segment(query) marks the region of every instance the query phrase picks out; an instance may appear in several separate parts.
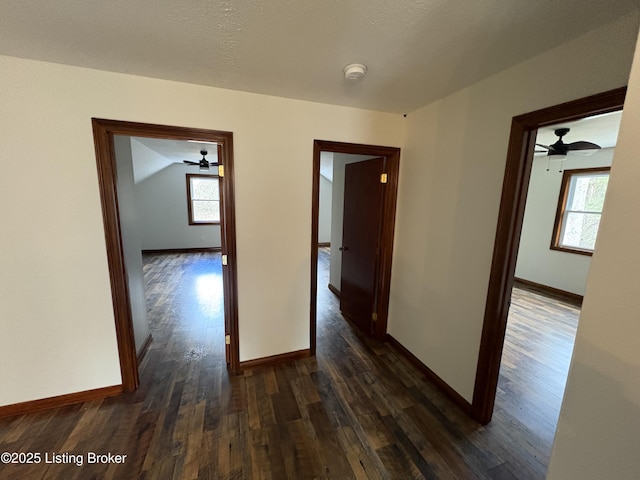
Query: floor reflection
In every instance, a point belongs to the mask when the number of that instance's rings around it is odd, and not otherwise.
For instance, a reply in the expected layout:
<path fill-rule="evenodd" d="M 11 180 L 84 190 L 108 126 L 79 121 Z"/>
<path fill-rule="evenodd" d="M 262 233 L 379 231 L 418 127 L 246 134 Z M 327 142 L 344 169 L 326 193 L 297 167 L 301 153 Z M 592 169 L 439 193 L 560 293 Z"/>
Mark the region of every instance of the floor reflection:
<path fill-rule="evenodd" d="M 223 314 L 223 287 L 222 274 L 221 273 L 210 273 L 197 275 L 195 279 L 195 290 L 197 297 L 197 301 L 202 313 L 215 318 L 222 318 Z"/>
<path fill-rule="evenodd" d="M 200 362 L 205 358 L 218 358 L 217 363 L 224 354 L 224 303 L 221 257 L 220 252 L 208 252 L 144 254 L 145 289 L 149 324 L 154 340 L 151 348 L 168 348 L 179 353 L 184 363 Z"/>

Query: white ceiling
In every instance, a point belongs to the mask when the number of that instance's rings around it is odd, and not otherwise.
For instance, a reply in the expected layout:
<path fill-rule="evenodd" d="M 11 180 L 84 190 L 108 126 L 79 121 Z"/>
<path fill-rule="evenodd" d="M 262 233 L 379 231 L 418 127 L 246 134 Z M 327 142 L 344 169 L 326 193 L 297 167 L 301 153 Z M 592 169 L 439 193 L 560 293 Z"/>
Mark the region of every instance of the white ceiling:
<path fill-rule="evenodd" d="M 198 161 L 202 158 L 200 150 L 207 150 L 208 153 L 206 157 L 209 162 L 217 163 L 217 146 L 213 144 L 197 142 L 138 137 L 131 137 L 131 141 L 137 141 L 154 152 L 154 155 L 138 155 L 134 153 L 132 158 L 134 178 L 136 184 L 141 182 L 175 163 L 183 165 L 187 172 L 189 169 L 193 173 L 199 173 L 198 167 L 184 165 L 183 160 Z"/>
<path fill-rule="evenodd" d="M 201 149 L 207 151 L 206 159 L 210 162 L 217 163 L 217 148 L 216 144 L 178 140 L 172 140 L 152 138 L 136 137 L 131 137 L 162 156 L 174 163 L 182 163 L 184 159 L 196 162 L 201 160 L 202 156 L 200 153 Z"/>
<path fill-rule="evenodd" d="M 192 0 L 183 2 L 172 0 L 32 0 L 24 1 L 4 1 L 0 7 L 0 54 L 286 97 L 400 113 L 410 112 L 432 101 L 639 8 L 638 0 L 351 0 L 334 1 L 288 0 Z M 366 78 L 351 84 L 341 76 L 344 65 L 355 62 L 369 65 Z"/>

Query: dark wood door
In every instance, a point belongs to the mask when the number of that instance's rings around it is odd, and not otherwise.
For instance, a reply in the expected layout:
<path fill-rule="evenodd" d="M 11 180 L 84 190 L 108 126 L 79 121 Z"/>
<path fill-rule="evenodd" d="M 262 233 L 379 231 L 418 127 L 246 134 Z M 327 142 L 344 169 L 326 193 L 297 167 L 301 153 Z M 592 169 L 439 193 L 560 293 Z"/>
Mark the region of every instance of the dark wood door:
<path fill-rule="evenodd" d="M 342 253 L 340 308 L 344 316 L 354 323 L 369 335 L 373 330 L 372 319 L 377 291 L 377 270 L 384 187 L 380 180 L 384 169 L 384 158 L 373 159 L 345 165 L 344 207 Z"/>

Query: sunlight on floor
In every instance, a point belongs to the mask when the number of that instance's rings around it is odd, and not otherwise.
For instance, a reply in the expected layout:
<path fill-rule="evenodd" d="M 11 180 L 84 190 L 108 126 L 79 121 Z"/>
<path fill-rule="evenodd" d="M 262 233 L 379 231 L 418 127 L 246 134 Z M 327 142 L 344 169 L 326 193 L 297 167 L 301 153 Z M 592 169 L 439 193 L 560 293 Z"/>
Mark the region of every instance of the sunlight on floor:
<path fill-rule="evenodd" d="M 223 314 L 223 285 L 222 276 L 219 274 L 204 274 L 196 276 L 195 280 L 195 290 L 197 297 L 197 301 L 200 308 L 204 313 L 215 316 Z"/>

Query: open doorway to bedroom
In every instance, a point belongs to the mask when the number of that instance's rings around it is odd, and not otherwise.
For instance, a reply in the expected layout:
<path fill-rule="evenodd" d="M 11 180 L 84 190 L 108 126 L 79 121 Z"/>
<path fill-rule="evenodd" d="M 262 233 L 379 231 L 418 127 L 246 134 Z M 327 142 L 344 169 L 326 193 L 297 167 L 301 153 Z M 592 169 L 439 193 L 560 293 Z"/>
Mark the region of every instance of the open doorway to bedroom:
<path fill-rule="evenodd" d="M 487 424 L 493 416 L 499 385 L 503 353 L 506 361 L 509 361 L 505 336 L 507 329 L 517 263 L 519 265 L 519 275 L 523 275 L 526 259 L 518 257 L 525 213 L 525 209 L 532 171 L 542 166 L 543 174 L 565 169 L 566 163 L 559 163 L 543 158 L 541 162 L 535 159 L 535 150 L 541 149 L 546 156 L 549 151 L 551 141 L 537 140 L 538 132 L 544 133 L 544 127 L 552 127 L 551 137 L 557 136 L 557 126 L 619 111 L 623 108 L 626 89 L 621 88 L 518 116 L 513 118 L 510 138 L 491 270 L 472 406 L 472 417 L 482 424 Z M 538 226 L 533 229 L 537 232 L 550 237 L 565 220 L 557 220 L 555 215 L 551 220 L 546 220 L 548 229 L 545 234 Z M 531 340 L 537 339 L 533 333 L 520 329 L 520 336 L 525 345 L 523 352 L 534 344 Z M 568 210 L 565 201 L 568 197 L 554 194 L 551 198 L 556 210 Z M 557 234 L 544 242 L 545 250 L 557 242 Z M 560 401 L 564 394 L 565 373 L 560 389 Z M 525 379 L 524 391 L 535 387 Z M 593 213 L 583 210 L 575 212 L 581 215 Z M 571 336 L 568 349 L 572 350 L 573 340 Z M 575 138 L 575 141 L 586 141 L 588 138 Z M 509 388 L 509 383 L 503 383 L 502 388 Z M 529 358 L 524 358 L 524 363 L 531 363 Z M 535 319 L 530 319 L 530 324 L 535 324 Z M 528 314 L 532 309 L 524 307 Z M 515 294 L 512 300 L 517 301 Z"/>
<path fill-rule="evenodd" d="M 548 459 L 555 434 L 569 369 L 592 254 L 594 249 L 622 112 L 618 111 L 538 128 L 529 182 L 500 369 L 495 415 L 503 417 L 511 424 L 525 428 L 535 435 L 538 458 Z M 562 144 L 573 150 L 554 151 L 552 145 L 561 150 Z M 564 141 L 558 143 L 561 134 Z"/>
<path fill-rule="evenodd" d="M 321 151 L 320 157 L 318 228 L 317 297 L 316 317 L 317 323 L 317 337 L 319 342 L 331 342 L 334 335 L 339 329 L 334 322 L 348 322 L 366 335 L 372 334 L 369 324 L 363 325 L 347 313 L 342 307 L 343 273 L 343 260 L 347 259 L 347 270 L 349 260 L 348 256 L 354 251 L 354 245 L 349 249 L 345 242 L 344 230 L 345 222 L 354 222 L 345 215 L 345 202 L 347 195 L 346 171 L 349 165 L 372 161 L 375 156 Z M 379 209 L 379 205 L 366 205 L 358 214 L 362 216 L 369 207 L 374 210 Z M 370 319 L 371 311 L 365 316 Z M 371 274 L 371 285 L 374 279 Z M 351 294 L 347 290 L 347 297 Z"/>
<path fill-rule="evenodd" d="M 225 338 L 221 231 L 220 178 L 218 174 L 218 145 L 212 142 L 176 140 L 115 135 L 114 139 L 118 177 L 119 209 L 129 284 L 129 290 L 138 362 L 146 376 L 153 376 L 156 370 L 169 361 L 187 371 L 216 368 L 225 365 Z M 139 291 L 141 267 L 142 271 L 143 291 Z M 133 182 L 127 182 L 128 172 L 132 173 Z"/>
<path fill-rule="evenodd" d="M 325 339 L 333 321 L 347 321 L 357 329 L 360 334 L 383 340 L 386 333 L 390 278 L 400 153 L 398 148 L 351 144 L 315 140 L 314 144 L 312 208 L 310 337 L 311 355 L 315 354 L 319 329 Z"/>
<path fill-rule="evenodd" d="M 94 119 L 93 123 L 117 336 L 124 391 L 134 391 L 139 383 L 138 361 L 149 345 L 146 313 L 154 316 L 154 328 L 163 341 L 159 348 L 165 352 L 174 350 L 182 355 L 180 362 L 186 364 L 212 354 L 211 346 L 218 345 L 220 363 L 235 372 L 239 369 L 238 355 L 234 195 L 232 133 L 224 132 Z M 181 332 L 184 342 L 178 346 L 172 329 Z M 208 150 L 203 163 L 194 148 Z"/>

